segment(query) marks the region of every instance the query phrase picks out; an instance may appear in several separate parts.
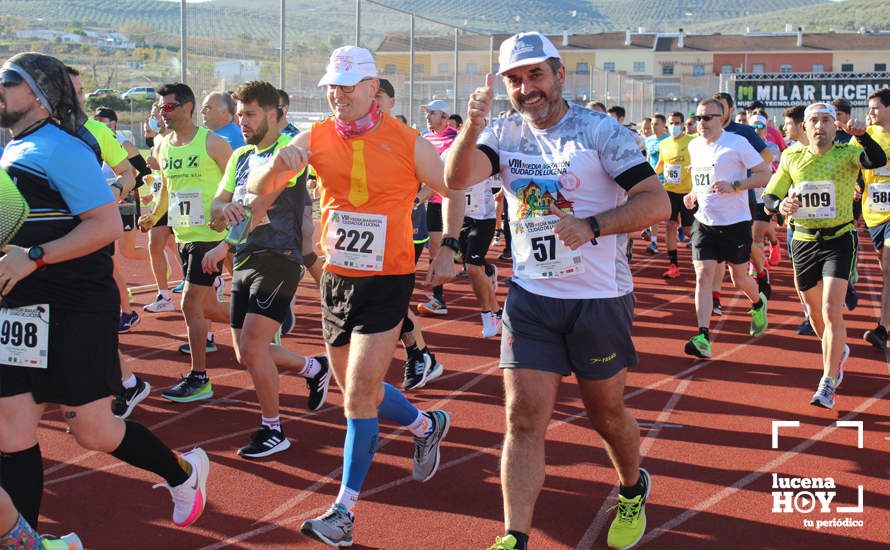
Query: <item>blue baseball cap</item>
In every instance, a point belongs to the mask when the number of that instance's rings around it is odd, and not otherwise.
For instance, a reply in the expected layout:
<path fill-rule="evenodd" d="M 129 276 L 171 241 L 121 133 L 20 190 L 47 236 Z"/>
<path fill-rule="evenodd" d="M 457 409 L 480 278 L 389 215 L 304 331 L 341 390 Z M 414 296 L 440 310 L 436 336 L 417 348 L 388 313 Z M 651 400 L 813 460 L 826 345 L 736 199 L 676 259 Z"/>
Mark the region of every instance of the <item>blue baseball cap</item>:
<path fill-rule="evenodd" d="M 550 58 L 561 58 L 559 52 L 548 38 L 539 32 L 533 31 L 532 32 L 520 33 L 510 37 L 501 44 L 499 51 L 499 68 L 498 75 L 502 75 L 506 72 L 518 67 L 540 63 Z"/>

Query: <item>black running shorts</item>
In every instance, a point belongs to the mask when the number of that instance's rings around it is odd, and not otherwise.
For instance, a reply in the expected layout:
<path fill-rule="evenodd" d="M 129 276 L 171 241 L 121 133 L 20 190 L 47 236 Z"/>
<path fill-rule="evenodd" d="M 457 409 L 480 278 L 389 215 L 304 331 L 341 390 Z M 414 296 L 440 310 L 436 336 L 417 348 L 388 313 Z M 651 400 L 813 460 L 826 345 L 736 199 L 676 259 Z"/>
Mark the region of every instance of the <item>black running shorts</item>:
<path fill-rule="evenodd" d="M 405 317 L 414 288 L 415 274 L 360 277 L 346 277 L 324 270 L 321 282 L 321 295 L 323 330 L 324 339 L 329 344 L 336 347 L 348 344 L 353 331 L 363 334 L 373 334 L 387 331 L 401 324 Z"/>
<path fill-rule="evenodd" d="M 696 261 L 714 260 L 718 262 L 728 262 L 732 264 L 743 264 L 749 261 L 752 243 L 751 221 L 745 221 L 725 226 L 708 226 L 696 220 L 693 226 L 692 244 L 693 248 L 692 259 Z"/>
<path fill-rule="evenodd" d="M 800 291 L 805 291 L 814 287 L 826 277 L 849 280 L 856 261 L 856 243 L 852 231 L 841 236 L 820 242 L 812 241 L 791 240 L 791 245 L 795 280 Z"/>
<path fill-rule="evenodd" d="M 284 322 L 290 309 L 291 302 L 303 273 L 303 267 L 286 256 L 275 252 L 253 253 L 235 267 L 231 292 L 230 311 L 230 326 L 235 329 L 242 329 L 247 313 L 265 316 L 280 323 Z"/>
<path fill-rule="evenodd" d="M 212 286 L 214 279 L 221 274 L 222 261 L 219 263 L 215 272 L 209 274 L 203 271 L 201 266 L 204 255 L 220 243 L 218 242 L 199 242 L 179 243 L 179 251 L 183 275 L 183 279 L 189 283 L 202 286 Z"/>

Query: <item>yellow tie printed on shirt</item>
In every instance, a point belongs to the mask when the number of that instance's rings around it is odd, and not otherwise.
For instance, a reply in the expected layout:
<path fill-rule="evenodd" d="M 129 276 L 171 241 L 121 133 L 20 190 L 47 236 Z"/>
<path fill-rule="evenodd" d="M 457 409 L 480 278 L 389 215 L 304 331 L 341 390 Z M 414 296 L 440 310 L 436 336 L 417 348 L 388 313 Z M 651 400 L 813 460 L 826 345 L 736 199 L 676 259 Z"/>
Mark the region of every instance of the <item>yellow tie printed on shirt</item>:
<path fill-rule="evenodd" d="M 349 202 L 354 206 L 358 207 L 365 203 L 369 200 L 369 196 L 367 182 L 367 174 L 364 155 L 364 140 L 354 140 L 352 143 L 353 153 L 353 157 L 350 178 L 350 187 L 348 197 Z"/>

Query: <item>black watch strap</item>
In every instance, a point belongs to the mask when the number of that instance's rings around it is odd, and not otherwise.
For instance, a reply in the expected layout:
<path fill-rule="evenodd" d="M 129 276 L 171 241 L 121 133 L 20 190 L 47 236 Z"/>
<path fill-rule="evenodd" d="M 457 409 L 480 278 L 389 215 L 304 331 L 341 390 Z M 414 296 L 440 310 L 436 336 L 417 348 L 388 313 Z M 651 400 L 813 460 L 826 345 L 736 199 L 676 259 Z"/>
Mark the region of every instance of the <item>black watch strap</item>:
<path fill-rule="evenodd" d="M 584 219 L 589 225 L 594 233 L 594 237 L 595 238 L 591 239 L 591 244 L 595 245 L 599 243 L 597 243 L 597 238 L 600 237 L 600 228 L 597 220 L 595 216 L 591 216 Z"/>
<path fill-rule="evenodd" d="M 451 237 L 444 237 L 441 241 L 441 245 L 450 248 L 455 252 L 460 252 L 460 244 L 457 238 Z"/>

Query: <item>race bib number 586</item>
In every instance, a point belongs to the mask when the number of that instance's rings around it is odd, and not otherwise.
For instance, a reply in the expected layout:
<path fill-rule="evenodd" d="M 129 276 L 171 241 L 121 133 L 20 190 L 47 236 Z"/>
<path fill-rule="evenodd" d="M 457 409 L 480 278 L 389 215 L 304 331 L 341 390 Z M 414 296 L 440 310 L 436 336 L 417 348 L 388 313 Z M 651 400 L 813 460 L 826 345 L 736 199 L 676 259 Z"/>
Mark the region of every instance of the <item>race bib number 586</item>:
<path fill-rule="evenodd" d="M 49 321 L 49 307 L 46 303 L 18 308 L 0 308 L 0 364 L 23 367 L 39 368 L 46 369 L 47 365 Z"/>

